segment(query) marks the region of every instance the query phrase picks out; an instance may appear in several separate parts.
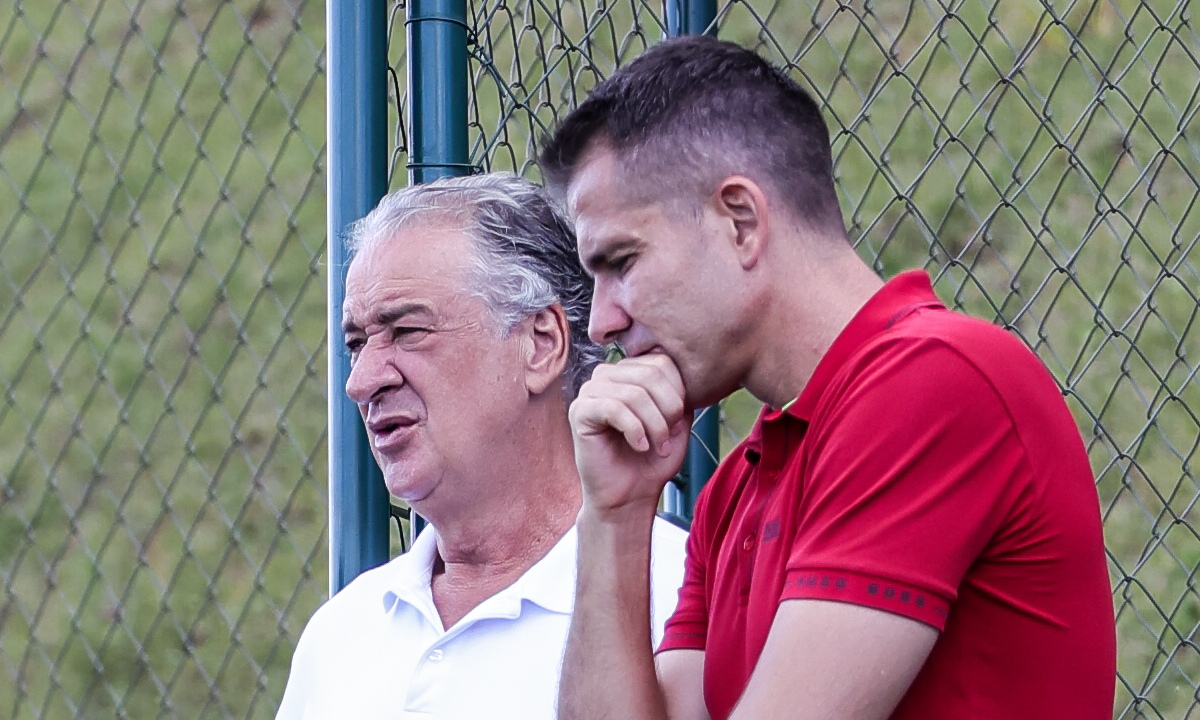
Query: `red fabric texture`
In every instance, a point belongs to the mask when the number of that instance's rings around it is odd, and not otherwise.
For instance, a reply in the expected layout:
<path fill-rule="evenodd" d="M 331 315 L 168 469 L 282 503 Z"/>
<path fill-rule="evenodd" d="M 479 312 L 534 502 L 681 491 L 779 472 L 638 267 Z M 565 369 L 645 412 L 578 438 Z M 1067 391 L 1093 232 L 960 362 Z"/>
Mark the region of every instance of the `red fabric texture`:
<path fill-rule="evenodd" d="M 781 601 L 802 598 L 845 601 L 903 615 L 941 631 L 932 653 L 892 717 L 901 720 L 982 718 L 1111 718 L 1115 682 L 1115 630 L 1096 488 L 1078 430 L 1049 371 L 1020 340 L 994 325 L 948 310 L 937 300 L 924 271 L 899 274 L 869 301 L 833 343 L 796 402 L 785 411 L 764 410 L 749 437 L 726 458 L 700 496 L 689 541 L 684 586 L 660 649 L 705 649 L 704 692 L 712 719 L 725 720 L 744 691 Z"/>

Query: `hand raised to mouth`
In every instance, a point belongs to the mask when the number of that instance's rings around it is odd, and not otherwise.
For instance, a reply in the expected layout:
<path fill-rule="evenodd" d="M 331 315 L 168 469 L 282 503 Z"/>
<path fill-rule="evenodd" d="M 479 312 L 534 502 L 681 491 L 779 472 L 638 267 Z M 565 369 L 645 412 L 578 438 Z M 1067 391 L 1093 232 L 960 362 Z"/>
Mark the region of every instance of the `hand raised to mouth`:
<path fill-rule="evenodd" d="M 673 361 L 663 353 L 652 353 L 598 366 L 571 406 L 570 417 L 577 466 L 583 483 L 585 508 L 600 512 L 641 505 L 653 514 L 664 485 L 681 467 L 686 451 L 692 414 L 686 411 L 683 382 Z"/>

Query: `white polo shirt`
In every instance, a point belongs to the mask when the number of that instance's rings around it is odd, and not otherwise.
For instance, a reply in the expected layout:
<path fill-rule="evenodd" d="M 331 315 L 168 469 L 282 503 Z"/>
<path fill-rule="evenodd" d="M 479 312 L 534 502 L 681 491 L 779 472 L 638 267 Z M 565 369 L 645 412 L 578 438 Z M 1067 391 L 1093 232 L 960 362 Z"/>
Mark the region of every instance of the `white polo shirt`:
<path fill-rule="evenodd" d="M 358 577 L 315 612 L 299 639 L 277 720 L 393 720 L 554 719 L 560 669 L 574 603 L 577 536 L 573 526 L 553 548 L 513 584 L 480 604 L 449 630 L 444 629 L 431 596 L 430 581 L 436 550 L 434 531 L 425 530 L 407 553 Z M 656 519 L 652 539 L 652 626 L 654 646 L 662 640 L 664 622 L 675 608 L 684 568 L 686 533 L 663 519 Z"/>

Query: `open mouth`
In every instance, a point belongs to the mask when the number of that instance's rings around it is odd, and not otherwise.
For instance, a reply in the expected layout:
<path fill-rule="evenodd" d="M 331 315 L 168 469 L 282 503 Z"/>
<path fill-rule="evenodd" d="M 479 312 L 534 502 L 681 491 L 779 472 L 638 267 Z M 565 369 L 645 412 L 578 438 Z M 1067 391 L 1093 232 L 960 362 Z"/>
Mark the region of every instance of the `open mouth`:
<path fill-rule="evenodd" d="M 379 450 L 385 450 L 395 445 L 403 440 L 408 430 L 416 424 L 414 419 L 406 418 L 385 418 L 368 422 L 368 428 L 372 437 L 372 445 Z"/>

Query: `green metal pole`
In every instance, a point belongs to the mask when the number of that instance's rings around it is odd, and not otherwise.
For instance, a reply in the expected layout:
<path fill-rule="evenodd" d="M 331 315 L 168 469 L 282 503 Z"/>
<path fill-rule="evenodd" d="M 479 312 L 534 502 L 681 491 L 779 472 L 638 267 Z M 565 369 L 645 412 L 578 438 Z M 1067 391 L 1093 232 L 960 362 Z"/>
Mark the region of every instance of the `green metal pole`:
<path fill-rule="evenodd" d="M 327 7 L 327 140 L 328 144 L 327 207 L 328 253 L 327 276 L 329 525 L 330 566 L 329 589 L 331 597 L 363 571 L 386 562 L 389 555 L 389 498 L 380 472 L 371 455 L 363 424 L 356 406 L 344 393 L 350 365 L 340 328 L 348 255 L 343 239 L 348 226 L 369 212 L 387 191 L 386 36 L 386 0 L 329 0 Z"/>
<path fill-rule="evenodd" d="M 672 37 L 689 34 L 703 34 L 716 35 L 716 27 L 714 21 L 716 14 L 716 0 L 667 0 L 666 11 L 668 30 L 668 35 Z"/>
<path fill-rule="evenodd" d="M 467 96 L 467 0 L 409 0 L 407 18 L 409 99 L 412 125 L 408 167 L 410 183 L 415 184 L 447 176 L 469 174 L 471 170 L 468 153 L 467 128 L 468 119 Z"/>
<path fill-rule="evenodd" d="M 472 170 L 468 153 L 467 58 L 467 0 L 409 0 L 406 19 L 408 50 L 408 92 L 411 120 L 408 170 L 410 185 L 426 182 L 442 177 L 469 174 Z M 425 523 L 413 512 L 410 516 L 411 539 L 415 539 Z"/>
<path fill-rule="evenodd" d="M 719 452 L 719 406 L 713 405 L 696 411 L 685 466 L 685 472 L 678 487 L 681 498 L 668 502 L 668 510 L 690 522 L 698 493 L 716 469 Z M 666 11 L 669 37 L 689 34 L 703 34 L 716 35 L 716 0 L 667 0 Z"/>

